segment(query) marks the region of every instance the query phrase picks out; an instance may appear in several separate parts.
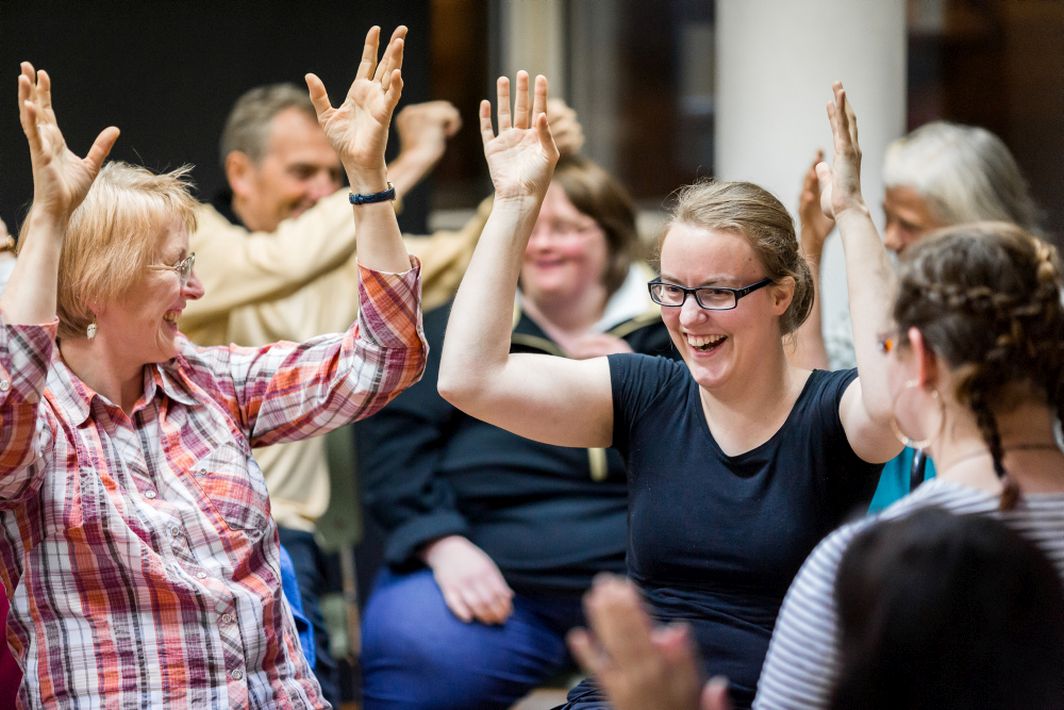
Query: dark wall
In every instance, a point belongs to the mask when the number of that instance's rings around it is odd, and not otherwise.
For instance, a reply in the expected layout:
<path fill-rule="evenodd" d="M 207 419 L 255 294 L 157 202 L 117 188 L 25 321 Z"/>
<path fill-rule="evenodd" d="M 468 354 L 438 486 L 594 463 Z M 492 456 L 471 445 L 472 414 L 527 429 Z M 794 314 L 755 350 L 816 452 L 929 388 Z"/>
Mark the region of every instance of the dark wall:
<path fill-rule="evenodd" d="M 335 103 L 344 94 L 358 66 L 365 30 L 379 23 L 386 37 L 399 22 L 410 26 L 404 68 L 404 95 L 401 104 L 428 99 L 429 0 L 358 0 L 298 3 L 170 1 L 100 2 L 0 0 L 0 111 L 0 215 L 14 232 L 23 220 L 33 194 L 27 147 L 18 122 L 16 89 L 19 60 L 28 60 L 51 73 L 57 117 L 72 150 L 83 155 L 99 130 L 112 123 L 123 131 L 111 157 L 162 170 L 193 162 L 201 197 L 209 198 L 224 185 L 216 148 L 224 118 L 237 96 L 254 85 L 288 80 L 303 86 L 303 75 L 310 70 L 321 76 Z M 404 198 L 404 226 L 416 231 L 428 204 L 421 194 Z"/>

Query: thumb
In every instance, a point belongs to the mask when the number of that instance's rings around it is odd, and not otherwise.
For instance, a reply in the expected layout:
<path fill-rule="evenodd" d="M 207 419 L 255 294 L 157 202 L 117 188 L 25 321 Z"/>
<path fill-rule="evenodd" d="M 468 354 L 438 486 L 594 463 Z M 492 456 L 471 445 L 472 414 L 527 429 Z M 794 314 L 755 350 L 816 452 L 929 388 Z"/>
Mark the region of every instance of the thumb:
<path fill-rule="evenodd" d="M 728 680 L 721 676 L 716 676 L 706 683 L 703 689 L 700 702 L 700 710 L 732 710 L 732 706 L 728 694 Z"/>

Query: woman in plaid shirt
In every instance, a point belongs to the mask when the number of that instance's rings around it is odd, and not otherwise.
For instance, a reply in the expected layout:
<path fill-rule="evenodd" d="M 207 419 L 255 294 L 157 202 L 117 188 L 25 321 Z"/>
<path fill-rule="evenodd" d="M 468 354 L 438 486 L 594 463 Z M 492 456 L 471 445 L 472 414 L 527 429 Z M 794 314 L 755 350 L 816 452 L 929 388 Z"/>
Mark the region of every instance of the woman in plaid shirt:
<path fill-rule="evenodd" d="M 251 447 L 314 436 L 369 415 L 419 378 L 427 354 L 420 323 L 418 263 L 407 256 L 388 196 L 384 151 L 389 123 L 400 93 L 404 27 L 397 30 L 378 65 L 379 27 L 367 34 L 361 65 L 343 103 L 334 109 L 319 78 L 309 74 L 306 81 L 322 127 L 343 161 L 353 191 L 370 199 L 354 208 L 361 268 L 361 315 L 346 333 L 258 348 L 193 346 L 175 325 L 186 303 L 203 295 L 187 240 L 195 218 L 184 169 L 160 175 L 123 163 L 102 164 L 119 132 L 105 128 L 83 160 L 67 149 L 52 109 L 49 76 L 24 62 L 18 82 L 20 116 L 31 151 L 35 196 L 23 233 L 21 254 L 0 307 L 0 576 L 12 604 L 6 640 L 26 675 L 18 696 L 21 705 L 187 707 L 327 707 L 300 651 L 290 611 L 282 594 L 278 567 L 279 545 L 261 472 L 251 455 Z"/>

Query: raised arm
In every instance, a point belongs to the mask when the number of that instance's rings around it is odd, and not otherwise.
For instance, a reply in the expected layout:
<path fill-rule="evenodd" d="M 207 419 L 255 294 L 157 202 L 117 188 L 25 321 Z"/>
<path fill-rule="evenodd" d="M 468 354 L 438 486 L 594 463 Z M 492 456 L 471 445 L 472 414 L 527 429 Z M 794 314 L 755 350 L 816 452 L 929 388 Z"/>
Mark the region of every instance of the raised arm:
<path fill-rule="evenodd" d="M 307 74 L 305 79 L 320 125 L 339 156 L 348 176 L 352 195 L 381 194 L 389 187 L 384 153 L 393 112 L 401 94 L 402 86 L 401 71 L 406 28 L 401 26 L 396 29 L 382 57 L 378 63 L 379 27 L 375 26 L 367 33 L 360 65 L 344 100 L 337 108 L 332 106 L 323 83 L 315 74 Z M 378 201 L 353 206 L 359 262 L 372 270 L 397 273 L 410 269 L 410 260 L 404 245 L 391 201 Z"/>
<path fill-rule="evenodd" d="M 839 228 L 845 254 L 849 301 L 859 376 L 849 387 L 840 404 L 840 417 L 848 439 L 855 452 L 866 461 L 884 462 L 900 452 L 900 445 L 894 437 L 889 426 L 892 404 L 887 382 L 886 359 L 878 349 L 877 333 L 889 325 L 891 296 L 894 283 L 893 270 L 861 192 L 860 179 L 861 154 L 858 141 L 856 117 L 840 81 L 833 85 L 834 99 L 827 107 L 833 135 L 834 155 L 832 166 L 822 163 L 816 165 L 821 192 L 821 207 L 825 214 L 834 218 Z"/>
<path fill-rule="evenodd" d="M 80 158 L 69 149 L 58 126 L 52 105 L 50 77 L 44 70 L 35 71 L 30 62 L 22 62 L 18 83 L 19 116 L 30 150 L 34 187 L 34 198 L 20 241 L 20 255 L 0 303 L 7 324 L 43 324 L 55 318 L 57 310 L 57 278 L 60 253 L 67 225 L 73 211 L 83 200 L 119 134 L 118 128 L 109 127 L 100 132 L 85 158 Z"/>
<path fill-rule="evenodd" d="M 444 343 L 438 387 L 443 397 L 468 414 L 531 439 L 565 446 L 608 446 L 612 437 L 612 397 L 608 364 L 604 358 L 576 361 L 553 356 L 509 353 L 513 304 L 522 258 L 558 156 L 545 113 L 547 102 L 547 80 L 537 76 L 533 102 L 529 103 L 527 73 L 517 73 L 516 101 L 511 115 L 509 82 L 505 77 L 498 80 L 498 136 L 492 127 L 490 102 L 481 102 L 480 126 L 495 193 L 493 209 L 454 302 Z"/>

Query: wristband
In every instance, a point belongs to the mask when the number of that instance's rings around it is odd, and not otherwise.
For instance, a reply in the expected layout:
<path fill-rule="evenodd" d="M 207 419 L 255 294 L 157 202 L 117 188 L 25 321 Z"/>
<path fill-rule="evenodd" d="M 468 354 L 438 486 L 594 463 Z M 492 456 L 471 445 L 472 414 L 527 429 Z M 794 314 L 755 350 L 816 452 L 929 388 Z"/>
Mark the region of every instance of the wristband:
<path fill-rule="evenodd" d="M 386 190 L 380 192 L 367 194 L 355 193 L 349 193 L 349 200 L 352 205 L 359 205 L 376 203 L 388 201 L 394 201 L 396 198 L 396 192 L 394 187 L 389 180 Z"/>

